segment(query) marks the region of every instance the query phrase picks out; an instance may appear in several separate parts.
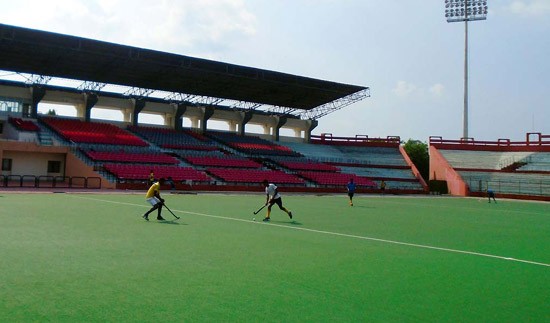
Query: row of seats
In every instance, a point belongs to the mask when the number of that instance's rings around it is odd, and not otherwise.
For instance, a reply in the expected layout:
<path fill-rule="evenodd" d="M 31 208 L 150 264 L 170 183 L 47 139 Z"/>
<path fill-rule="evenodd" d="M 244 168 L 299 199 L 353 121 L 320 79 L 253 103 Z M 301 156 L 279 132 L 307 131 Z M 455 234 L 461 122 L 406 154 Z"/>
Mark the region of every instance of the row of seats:
<path fill-rule="evenodd" d="M 247 169 L 238 169 L 216 168 L 208 168 L 207 172 L 227 182 L 248 183 L 260 183 L 264 180 L 281 184 L 304 184 L 304 180 L 292 174 L 288 174 L 281 171 L 271 170 Z"/>
<path fill-rule="evenodd" d="M 340 171 L 340 169 L 332 165 L 321 163 L 314 162 L 310 161 L 306 162 L 290 162 L 280 161 L 279 164 L 291 170 L 296 170 L 296 171 L 300 170 L 307 171 L 323 171 L 336 172 Z"/>
<path fill-rule="evenodd" d="M 324 172 L 319 172 L 308 171 L 304 172 L 300 172 L 299 175 L 309 180 L 321 185 L 339 185 L 343 186 L 347 184 L 352 178 L 357 185 L 371 187 L 377 187 L 376 183 L 366 177 L 360 176 L 353 174 L 340 173 Z"/>
<path fill-rule="evenodd" d="M 192 181 L 207 182 L 211 181 L 211 178 L 203 172 L 194 169 L 190 167 L 169 166 L 153 165 L 155 166 L 137 165 L 113 164 L 104 164 L 104 169 L 121 179 L 143 180 L 147 180 L 152 170 L 157 178 L 165 178 L 172 177 L 173 180 L 178 181 L 190 180 Z"/>
<path fill-rule="evenodd" d="M 226 144 L 235 149 L 253 154 L 260 155 L 269 155 L 290 156 L 298 156 L 300 155 L 286 147 L 277 145 L 271 145 L 255 143 L 228 143 Z"/>
<path fill-rule="evenodd" d="M 192 157 L 185 157 L 185 160 L 194 165 L 199 166 L 206 166 L 227 167 L 231 167 L 254 168 L 258 168 L 262 167 L 262 165 L 254 161 L 247 158 L 242 158 L 226 156 L 222 157 L 206 156 L 196 156 Z"/>
<path fill-rule="evenodd" d="M 20 118 L 9 117 L 8 120 L 9 123 L 14 126 L 17 130 L 21 131 L 38 132 L 40 129 L 35 123 L 29 120 L 24 120 Z"/>
<path fill-rule="evenodd" d="M 114 145 L 141 146 L 148 146 L 148 144 L 138 137 L 129 132 L 111 124 L 106 123 L 88 122 L 82 121 L 78 119 L 49 118 L 42 118 L 42 122 L 46 124 L 52 129 L 68 140 L 77 143 L 113 144 Z"/>
<path fill-rule="evenodd" d="M 256 136 L 244 136 L 233 133 L 216 131 L 212 131 L 207 134 L 226 145 L 243 152 L 256 155 L 270 155 L 293 156 L 298 156 L 300 155 L 288 147 L 276 144 Z"/>
<path fill-rule="evenodd" d="M 480 151 L 452 150 L 440 149 L 439 151 L 442 155 L 453 168 L 470 169 L 476 169 L 499 170 L 515 162 L 522 161 L 535 153 L 531 152 L 522 152 Z"/>
<path fill-rule="evenodd" d="M 350 165 L 380 165 L 407 166 L 407 163 L 397 147 L 380 147 L 360 146 L 362 147 L 315 144 L 297 143 L 285 143 L 286 146 L 298 153 L 307 157 L 321 162 L 347 164 Z"/>
<path fill-rule="evenodd" d="M 401 179 L 406 180 L 412 180 L 416 178 L 410 168 L 406 169 L 407 168 L 389 168 L 375 167 L 377 168 L 369 167 L 358 167 L 340 166 L 341 172 L 355 174 L 361 176 L 372 178 L 384 178 L 397 180 Z"/>
<path fill-rule="evenodd" d="M 181 144 L 177 143 L 175 144 L 157 144 L 162 148 L 169 149 L 182 150 L 186 150 L 205 151 L 215 151 L 220 149 L 216 146 L 208 145 L 184 144 Z"/>
<path fill-rule="evenodd" d="M 219 150 L 197 150 L 177 149 L 171 149 L 170 151 L 182 158 L 191 157 L 204 156 L 219 157 L 223 157 L 227 154 Z"/>
<path fill-rule="evenodd" d="M 195 149 L 199 150 L 208 149 L 217 149 L 214 142 L 202 135 L 188 130 L 183 130 L 179 131 L 172 129 L 152 127 L 145 127 L 131 126 L 127 129 L 145 138 L 149 141 L 161 147 L 171 149 Z"/>
<path fill-rule="evenodd" d="M 172 156 L 162 153 L 128 153 L 124 152 L 102 151 L 84 151 L 84 153 L 94 161 L 122 162 L 137 163 L 144 163 L 167 164 L 178 164 L 179 160 Z"/>

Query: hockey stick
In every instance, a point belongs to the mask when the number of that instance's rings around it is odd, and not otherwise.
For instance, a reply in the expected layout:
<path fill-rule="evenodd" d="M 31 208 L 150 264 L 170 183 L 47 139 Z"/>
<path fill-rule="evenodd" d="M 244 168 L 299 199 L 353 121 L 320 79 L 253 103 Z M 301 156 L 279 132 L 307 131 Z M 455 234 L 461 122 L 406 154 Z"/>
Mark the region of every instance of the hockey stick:
<path fill-rule="evenodd" d="M 257 211 L 253 212 L 254 215 L 258 214 L 261 210 L 267 206 L 267 204 L 264 205 L 259 209 Z"/>
<path fill-rule="evenodd" d="M 164 202 L 162 202 L 163 206 L 177 219 L 180 219 L 180 217 L 176 216 L 167 206 Z"/>

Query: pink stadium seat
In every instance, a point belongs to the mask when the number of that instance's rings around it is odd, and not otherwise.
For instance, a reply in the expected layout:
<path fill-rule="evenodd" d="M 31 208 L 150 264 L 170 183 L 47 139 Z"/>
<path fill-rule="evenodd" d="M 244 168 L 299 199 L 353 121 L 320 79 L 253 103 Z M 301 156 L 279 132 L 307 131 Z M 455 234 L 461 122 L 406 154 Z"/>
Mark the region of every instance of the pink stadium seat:
<path fill-rule="evenodd" d="M 22 131 L 36 132 L 40 130 L 40 128 L 33 122 L 29 120 L 24 120 L 19 118 L 9 117 L 8 119 L 9 123 L 19 130 Z"/>
<path fill-rule="evenodd" d="M 114 125 L 105 123 L 86 122 L 76 119 L 48 118 L 50 117 L 41 119 L 48 125 L 66 139 L 78 143 L 87 143 L 108 144 L 134 146 L 148 146 L 147 143 L 138 137 Z"/>

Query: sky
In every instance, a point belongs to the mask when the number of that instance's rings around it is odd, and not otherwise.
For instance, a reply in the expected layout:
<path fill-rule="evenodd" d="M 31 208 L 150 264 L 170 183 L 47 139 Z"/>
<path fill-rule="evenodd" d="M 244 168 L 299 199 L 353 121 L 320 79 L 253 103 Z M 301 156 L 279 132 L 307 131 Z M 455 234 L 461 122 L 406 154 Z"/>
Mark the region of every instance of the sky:
<path fill-rule="evenodd" d="M 440 136 L 446 139 L 460 139 L 463 135 L 464 81 L 464 24 L 446 22 L 444 0 L 158 0 L 154 1 L 138 0 L 0 0 L 0 23 L 49 31 L 275 71 L 342 83 L 369 87 L 371 96 L 321 118 L 312 134 L 331 133 L 335 136 L 367 135 L 371 137 L 400 136 L 402 140 L 414 139 L 427 142 L 430 136 Z M 486 20 L 469 23 L 469 137 L 478 140 L 524 140 L 527 132 L 550 133 L 550 0 L 488 0 L 489 12 Z"/>

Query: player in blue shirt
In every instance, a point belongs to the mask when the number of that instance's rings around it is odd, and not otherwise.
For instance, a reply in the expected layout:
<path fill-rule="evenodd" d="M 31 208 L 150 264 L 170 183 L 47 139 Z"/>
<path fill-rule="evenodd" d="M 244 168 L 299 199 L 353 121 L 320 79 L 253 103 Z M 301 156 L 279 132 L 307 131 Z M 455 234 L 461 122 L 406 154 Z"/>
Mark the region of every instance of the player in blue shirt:
<path fill-rule="evenodd" d="M 491 197 L 495 203 L 497 203 L 495 198 L 495 194 L 493 190 L 488 188 L 487 190 L 487 194 L 489 202 L 490 204 L 491 202 Z"/>
<path fill-rule="evenodd" d="M 351 178 L 347 185 L 346 185 L 348 197 L 349 197 L 349 205 L 352 206 L 353 206 L 353 197 L 356 189 L 356 185 L 354 182 L 353 178 Z"/>

